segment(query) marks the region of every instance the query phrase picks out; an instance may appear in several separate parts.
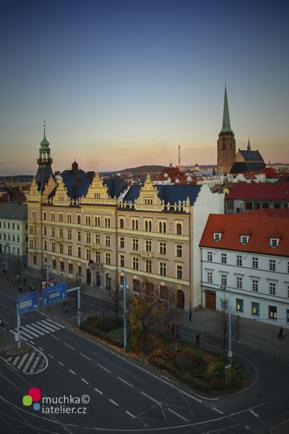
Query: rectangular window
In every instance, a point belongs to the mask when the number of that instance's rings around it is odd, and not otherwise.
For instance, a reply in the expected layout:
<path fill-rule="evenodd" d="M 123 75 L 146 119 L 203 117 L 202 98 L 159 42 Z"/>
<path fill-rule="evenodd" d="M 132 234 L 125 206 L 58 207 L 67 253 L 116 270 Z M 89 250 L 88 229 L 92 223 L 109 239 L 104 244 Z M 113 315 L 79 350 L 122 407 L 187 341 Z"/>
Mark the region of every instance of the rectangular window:
<path fill-rule="evenodd" d="M 78 270 L 77 272 L 79 279 L 82 275 L 82 269 L 81 265 L 78 265 Z"/>
<path fill-rule="evenodd" d="M 131 223 L 132 225 L 132 230 L 138 230 L 139 226 L 139 222 L 138 219 L 132 219 Z"/>
<path fill-rule="evenodd" d="M 68 240 L 72 240 L 72 231 L 69 229 L 68 228 L 67 235 Z"/>
<path fill-rule="evenodd" d="M 73 265 L 74 264 L 70 263 L 68 265 L 68 273 L 72 275 L 73 273 Z"/>
<path fill-rule="evenodd" d="M 119 257 L 120 267 L 124 268 L 125 266 L 125 256 L 124 255 L 120 255 Z"/>
<path fill-rule="evenodd" d="M 276 294 L 276 283 L 272 282 L 270 282 L 269 285 L 269 294 L 273 296 L 277 295 Z"/>
<path fill-rule="evenodd" d="M 146 270 L 147 273 L 151 273 L 152 271 L 152 261 L 150 260 L 146 260 L 145 264 Z"/>
<path fill-rule="evenodd" d="M 95 234 L 95 244 L 100 245 L 101 241 L 100 236 L 100 234 Z"/>
<path fill-rule="evenodd" d="M 124 248 L 125 246 L 125 242 L 124 237 L 120 237 L 119 240 L 119 246 L 120 248 Z"/>
<path fill-rule="evenodd" d="M 57 264 L 56 266 L 56 261 L 54 258 L 52 261 L 52 269 L 55 270 L 56 270 Z"/>
<path fill-rule="evenodd" d="M 43 228 L 43 235 L 46 236 L 47 236 L 47 229 L 45 225 Z"/>
<path fill-rule="evenodd" d="M 59 246 L 59 250 L 60 254 L 63 254 L 64 252 L 64 248 L 63 244 L 60 244 Z"/>
<path fill-rule="evenodd" d="M 259 262 L 257 257 L 253 257 L 252 260 L 252 266 L 254 269 L 258 269 L 259 263 Z"/>
<path fill-rule="evenodd" d="M 269 270 L 272 271 L 276 271 L 276 261 L 274 259 L 270 259 L 269 262 Z"/>
<path fill-rule="evenodd" d="M 241 312 L 245 311 L 244 310 L 244 303 L 242 299 L 236 299 L 236 311 Z"/>
<path fill-rule="evenodd" d="M 146 252 L 151 252 L 152 250 L 152 242 L 150 240 L 146 240 L 145 242 L 145 246 Z"/>
<path fill-rule="evenodd" d="M 60 261 L 60 271 L 63 272 L 65 271 L 65 265 L 63 261 Z"/>
<path fill-rule="evenodd" d="M 86 259 L 89 261 L 91 258 L 91 253 L 90 249 L 87 249 L 86 252 Z"/>
<path fill-rule="evenodd" d="M 236 281 L 237 290 L 238 289 L 242 289 L 243 285 L 243 278 L 239 276 L 237 276 Z"/>
<path fill-rule="evenodd" d="M 221 283 L 222 287 L 226 287 L 227 285 L 227 275 L 225 274 L 221 274 Z"/>
<path fill-rule="evenodd" d="M 124 218 L 120 218 L 119 221 L 119 226 L 122 230 L 124 227 Z"/>
<path fill-rule="evenodd" d="M 260 312 L 260 307 L 259 303 L 253 302 L 251 304 L 251 314 L 254 315 L 259 316 Z"/>
<path fill-rule="evenodd" d="M 90 216 L 86 216 L 85 218 L 86 226 L 90 226 Z"/>
<path fill-rule="evenodd" d="M 164 262 L 160 262 L 159 267 L 159 269 L 160 275 L 165 276 L 167 275 L 167 264 Z"/>
<path fill-rule="evenodd" d="M 86 243 L 89 244 L 90 244 L 91 240 L 91 234 L 90 233 L 86 233 Z"/>
<path fill-rule="evenodd" d="M 253 279 L 252 282 L 252 291 L 254 292 L 258 292 L 259 282 L 257 279 Z"/>
<path fill-rule="evenodd" d="M 81 224 L 81 216 L 79 215 L 77 215 L 77 224 Z"/>
<path fill-rule="evenodd" d="M 106 247 L 110 247 L 111 243 L 111 237 L 108 235 L 106 235 L 105 238 L 105 243 Z"/>
<path fill-rule="evenodd" d="M 71 214 L 67 214 L 67 222 L 70 223 L 72 222 L 72 215 Z"/>
<path fill-rule="evenodd" d="M 277 307 L 275 306 L 268 306 L 268 317 L 269 319 L 273 319 L 276 320 L 277 318 Z"/>
<path fill-rule="evenodd" d="M 52 252 L 55 252 L 55 244 L 53 241 L 51 244 L 51 248 Z"/>
<path fill-rule="evenodd" d="M 183 231 L 183 227 L 181 223 L 177 223 L 176 226 L 176 234 L 178 235 L 182 235 Z"/>
<path fill-rule="evenodd" d="M 72 246 L 69 245 L 68 248 L 68 256 L 72 256 Z"/>
<path fill-rule="evenodd" d="M 105 225 L 106 228 L 110 228 L 111 226 L 111 218 L 109 217 L 105 217 L 104 221 Z"/>
<path fill-rule="evenodd" d="M 159 247 L 159 253 L 163 255 L 166 255 L 167 251 L 167 243 L 165 242 L 160 242 Z"/>
<path fill-rule="evenodd" d="M 77 235 L 77 239 L 80 243 L 81 241 L 81 233 L 82 232 L 78 231 Z"/>
<path fill-rule="evenodd" d="M 50 219 L 51 221 L 55 221 L 55 213 L 51 213 L 50 215 Z"/>
<path fill-rule="evenodd" d="M 59 218 L 59 222 L 63 222 L 63 214 L 61 213 L 59 213 L 58 218 Z"/>
<path fill-rule="evenodd" d="M 101 220 L 100 216 L 96 216 L 95 219 L 95 225 L 96 227 L 100 227 L 101 225 Z"/>
<path fill-rule="evenodd" d="M 167 225 L 165 221 L 159 221 L 159 232 L 162 233 L 166 233 L 167 229 Z"/>
<path fill-rule="evenodd" d="M 213 260 L 213 255 L 211 251 L 208 251 L 207 254 L 207 258 L 208 262 L 212 262 Z"/>
<path fill-rule="evenodd" d="M 226 264 L 227 262 L 227 257 L 226 253 L 222 253 L 221 256 L 221 262 L 222 264 Z"/>
<path fill-rule="evenodd" d="M 213 281 L 213 273 L 210 271 L 208 271 L 207 274 L 207 281 L 208 283 L 212 283 Z"/>
<path fill-rule="evenodd" d="M 134 270 L 138 270 L 139 268 L 139 259 L 137 257 L 133 257 L 133 268 Z"/>
<path fill-rule="evenodd" d="M 59 230 L 59 236 L 62 240 L 64 238 L 63 235 L 63 230 L 61 227 Z"/>
<path fill-rule="evenodd" d="M 242 256 L 241 255 L 237 255 L 237 263 L 236 261 L 237 265 L 237 266 L 242 267 Z"/>
<path fill-rule="evenodd" d="M 96 252 L 95 255 L 95 262 L 98 264 L 100 264 L 101 256 L 100 257 L 100 252 Z"/>
<path fill-rule="evenodd" d="M 178 257 L 182 257 L 183 255 L 183 246 L 180 244 L 179 243 L 176 247 L 176 256 Z"/>
<path fill-rule="evenodd" d="M 36 265 L 37 265 L 37 259 L 36 255 L 33 255 L 33 264 Z"/>
<path fill-rule="evenodd" d="M 138 292 L 140 291 L 140 280 L 136 279 L 133 279 L 133 291 Z"/>
<path fill-rule="evenodd" d="M 177 265 L 176 272 L 176 278 L 181 280 L 183 277 L 183 266 L 181 265 Z"/>
<path fill-rule="evenodd" d="M 132 248 L 134 251 L 138 251 L 139 247 L 139 240 L 134 238 L 133 240 L 132 238 Z"/>
<path fill-rule="evenodd" d="M 145 220 L 144 223 L 144 228 L 146 232 L 151 232 L 152 230 L 152 220 Z"/>
<path fill-rule="evenodd" d="M 109 265 L 111 264 L 111 254 L 110 253 L 106 253 L 105 256 L 106 260 L 106 264 Z"/>
<path fill-rule="evenodd" d="M 47 213 L 45 212 L 43 212 L 43 220 L 47 220 Z"/>

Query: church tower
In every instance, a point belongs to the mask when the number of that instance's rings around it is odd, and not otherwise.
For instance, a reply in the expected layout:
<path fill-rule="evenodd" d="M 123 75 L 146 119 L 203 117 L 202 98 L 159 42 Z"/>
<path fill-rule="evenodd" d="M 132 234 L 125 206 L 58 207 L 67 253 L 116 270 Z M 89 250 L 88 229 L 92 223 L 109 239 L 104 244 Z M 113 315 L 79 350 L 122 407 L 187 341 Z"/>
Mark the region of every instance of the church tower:
<path fill-rule="evenodd" d="M 235 145 L 235 137 L 233 132 L 231 129 L 228 102 L 226 84 L 225 86 L 224 102 L 223 117 L 222 126 L 217 143 L 217 169 L 219 174 L 224 174 L 229 173 L 235 161 L 235 152 L 236 154 Z"/>
<path fill-rule="evenodd" d="M 39 157 L 37 160 L 38 167 L 35 179 L 36 179 L 38 186 L 39 190 L 42 192 L 44 189 L 46 182 L 49 180 L 50 176 L 53 176 L 53 172 L 51 167 L 53 159 L 50 156 L 50 152 L 49 143 L 47 139 L 46 138 L 46 125 L 44 122 L 44 130 L 43 139 L 40 144 L 39 153 Z"/>

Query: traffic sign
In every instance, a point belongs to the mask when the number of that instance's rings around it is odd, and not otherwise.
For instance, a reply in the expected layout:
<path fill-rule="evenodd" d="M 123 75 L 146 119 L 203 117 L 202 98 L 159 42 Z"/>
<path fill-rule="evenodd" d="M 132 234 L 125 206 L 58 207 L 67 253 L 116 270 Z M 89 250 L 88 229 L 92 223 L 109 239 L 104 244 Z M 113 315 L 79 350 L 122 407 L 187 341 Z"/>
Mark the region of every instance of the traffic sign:
<path fill-rule="evenodd" d="M 45 307 L 46 306 L 59 303 L 62 302 L 66 299 L 66 292 L 68 288 L 67 282 L 62 284 L 58 284 L 50 287 L 44 288 L 42 290 L 42 303 Z"/>
<path fill-rule="evenodd" d="M 39 305 L 39 296 L 38 291 L 34 291 L 26 294 L 20 295 L 17 298 L 17 303 L 19 307 L 19 312 L 20 314 L 24 314 L 35 310 L 38 309 Z"/>

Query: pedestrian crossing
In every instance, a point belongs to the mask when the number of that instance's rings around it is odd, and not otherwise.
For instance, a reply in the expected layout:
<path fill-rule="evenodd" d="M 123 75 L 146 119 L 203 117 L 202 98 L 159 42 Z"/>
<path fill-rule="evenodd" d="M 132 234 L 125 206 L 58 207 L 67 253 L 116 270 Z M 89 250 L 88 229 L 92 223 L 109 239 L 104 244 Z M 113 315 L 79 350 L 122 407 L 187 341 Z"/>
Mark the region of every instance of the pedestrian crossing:
<path fill-rule="evenodd" d="M 46 369 L 48 365 L 47 359 L 45 355 L 35 347 L 31 347 L 29 351 L 22 355 L 10 356 L 4 360 L 12 366 L 27 375 L 36 374 Z"/>
<path fill-rule="evenodd" d="M 64 328 L 62 325 L 52 320 L 47 318 L 48 319 L 38 321 L 25 325 L 21 325 L 21 338 L 25 341 L 33 340 L 45 335 L 52 333 L 54 333 Z M 16 337 L 17 331 L 16 327 L 14 330 L 10 329 L 9 331 Z"/>

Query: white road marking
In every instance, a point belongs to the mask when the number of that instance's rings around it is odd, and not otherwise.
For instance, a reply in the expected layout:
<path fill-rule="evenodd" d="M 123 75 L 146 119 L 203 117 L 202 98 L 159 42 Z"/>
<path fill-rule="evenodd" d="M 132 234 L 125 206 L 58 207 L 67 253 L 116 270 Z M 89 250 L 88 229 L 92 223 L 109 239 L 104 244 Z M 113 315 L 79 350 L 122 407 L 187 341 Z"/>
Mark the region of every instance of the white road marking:
<path fill-rule="evenodd" d="M 109 399 L 109 403 L 110 402 L 117 407 L 120 405 L 112 399 Z"/>
<path fill-rule="evenodd" d="M 58 361 L 58 363 L 60 366 L 64 366 L 64 364 L 60 361 Z"/>
<path fill-rule="evenodd" d="M 43 322 L 38 322 L 38 325 L 42 327 L 40 328 L 47 333 L 49 333 L 57 331 L 57 330 L 49 326 L 46 326 L 48 325 L 41 323 Z"/>
<path fill-rule="evenodd" d="M 29 327 L 27 330 L 27 326 L 21 326 L 21 332 L 25 333 L 24 334 L 29 336 L 33 338 L 33 337 L 37 337 L 38 339 L 39 335 L 38 334 L 30 330 Z"/>
<path fill-rule="evenodd" d="M 45 330 L 45 334 L 42 328 L 38 325 L 37 324 L 33 324 L 33 330 L 41 335 L 45 335 L 47 333 Z M 31 327 L 30 324 L 29 327 Z M 28 325 L 27 326 L 28 328 Z"/>
<path fill-rule="evenodd" d="M 23 370 L 24 373 L 26 373 L 31 362 L 35 354 L 36 354 L 34 350 L 30 355 L 30 356 Z"/>
<path fill-rule="evenodd" d="M 220 414 L 224 414 L 224 412 L 215 407 L 211 407 L 212 409 L 213 410 L 219 413 Z"/>
<path fill-rule="evenodd" d="M 257 418 L 260 416 L 252 409 L 248 410 Z"/>
<path fill-rule="evenodd" d="M 134 415 L 130 412 L 126 410 L 125 413 L 134 419 L 136 419 L 136 416 Z"/>
<path fill-rule="evenodd" d="M 49 318 L 48 318 L 45 320 L 61 328 L 66 328 L 64 326 L 54 321 Z"/>
<path fill-rule="evenodd" d="M 53 359 L 55 357 L 53 355 L 49 353 L 48 356 Z"/>
<path fill-rule="evenodd" d="M 12 363 L 14 367 L 16 364 L 17 364 L 20 358 L 20 356 L 17 356 L 13 361 Z"/>
<path fill-rule="evenodd" d="M 18 366 L 17 365 L 18 370 L 19 368 L 20 370 L 23 365 L 25 361 L 29 355 L 29 352 L 27 352 L 22 358 Z"/>
<path fill-rule="evenodd" d="M 169 408 L 168 407 L 168 411 L 169 411 L 177 416 L 183 420 L 187 422 L 189 422 L 189 420 L 173 410 Z"/>
<path fill-rule="evenodd" d="M 56 336 L 52 334 L 50 334 L 51 337 L 58 341 L 60 341 L 60 339 Z"/>
<path fill-rule="evenodd" d="M 125 380 L 121 377 L 117 377 L 120 381 L 124 383 L 130 387 L 133 388 L 133 385 Z"/>
<path fill-rule="evenodd" d="M 140 391 L 141 394 L 151 400 L 155 403 L 159 405 L 160 405 L 160 402 L 155 399 L 149 395 L 142 391 Z"/>
<path fill-rule="evenodd" d="M 44 349 L 43 348 L 39 346 L 38 348 L 40 351 L 44 351 Z"/>
<path fill-rule="evenodd" d="M 10 329 L 9 332 L 11 332 L 14 336 L 14 338 L 17 334 L 14 330 Z M 22 336 L 22 332 L 21 334 L 21 340 L 27 341 L 28 339 Z"/>
<path fill-rule="evenodd" d="M 76 375 L 75 371 L 71 370 L 70 368 L 69 371 L 72 375 Z"/>
<path fill-rule="evenodd" d="M 98 363 L 97 362 L 97 366 L 109 373 L 111 373 L 111 371 L 102 365 Z"/>
<path fill-rule="evenodd" d="M 30 330 L 27 331 L 31 332 L 31 331 L 35 333 L 37 332 L 37 336 L 36 334 L 37 338 L 39 335 L 41 336 L 45 334 L 41 331 L 37 329 L 33 326 L 29 325 L 24 326 Z"/>
<path fill-rule="evenodd" d="M 69 348 L 73 350 L 75 350 L 75 348 L 69 344 L 65 342 L 64 341 L 64 345 Z"/>
<path fill-rule="evenodd" d="M 103 395 L 103 392 L 100 390 L 96 388 L 94 388 L 95 391 L 101 395 Z"/>
<path fill-rule="evenodd" d="M 58 330 L 56 331 L 60 330 L 60 327 L 45 320 L 41 320 L 41 324 L 54 330 Z"/>
<path fill-rule="evenodd" d="M 40 354 L 38 354 L 34 362 L 34 363 L 30 369 L 30 371 L 28 372 L 33 373 L 34 371 L 34 370 L 38 363 L 40 359 Z"/>
<path fill-rule="evenodd" d="M 89 384 L 89 382 L 83 378 L 81 378 L 81 381 L 85 383 L 85 384 Z"/>
<path fill-rule="evenodd" d="M 21 334 L 21 339 L 23 336 L 23 340 L 25 337 L 28 341 L 30 339 L 32 340 L 33 338 L 34 337 L 27 332 L 22 330 L 22 327 L 20 332 Z"/>
<path fill-rule="evenodd" d="M 83 357 L 91 361 L 92 359 L 88 356 L 80 352 L 79 354 Z"/>

